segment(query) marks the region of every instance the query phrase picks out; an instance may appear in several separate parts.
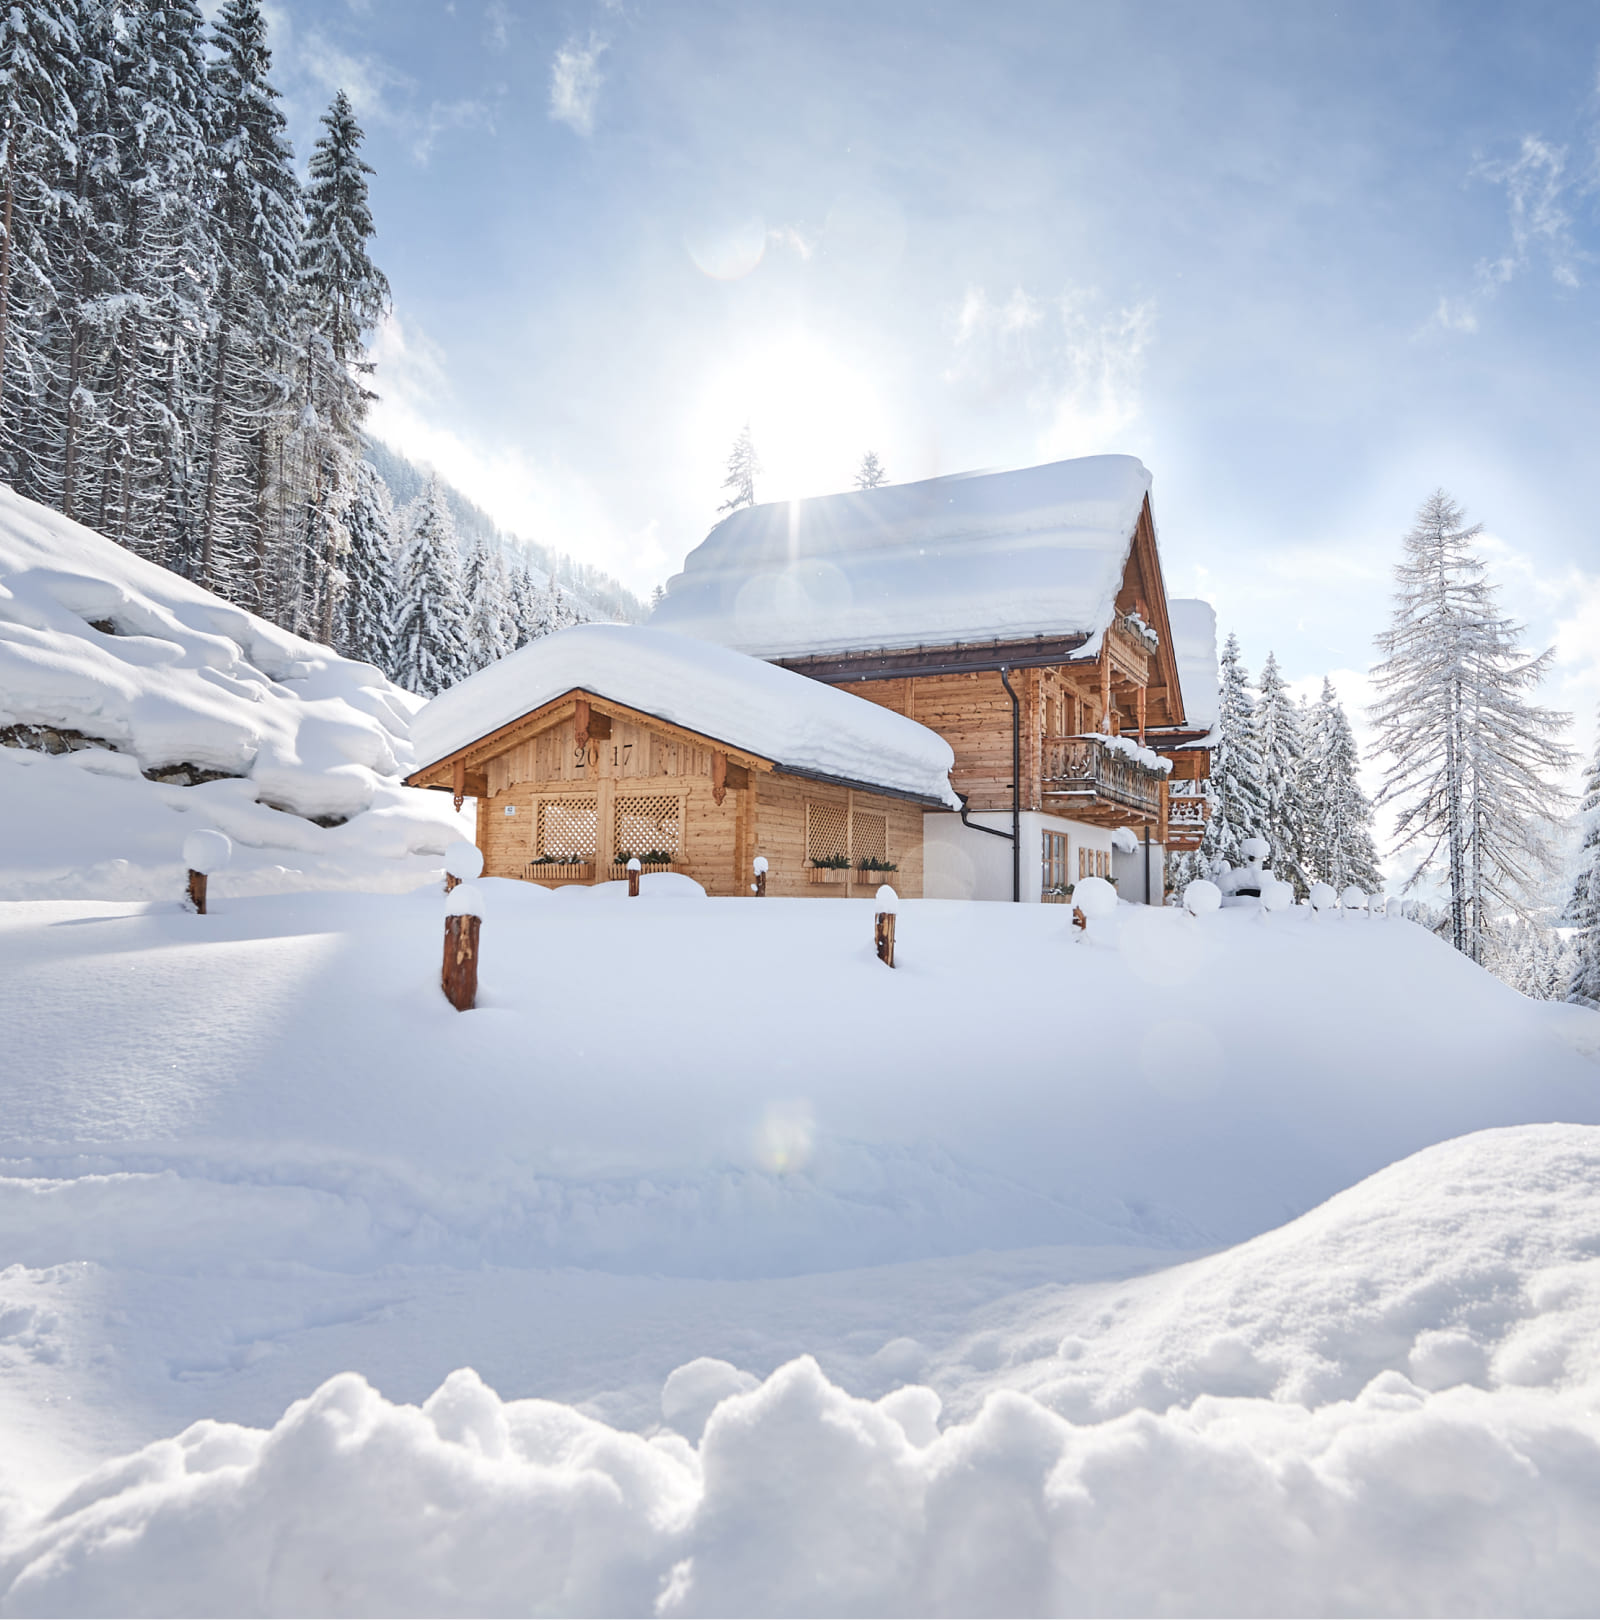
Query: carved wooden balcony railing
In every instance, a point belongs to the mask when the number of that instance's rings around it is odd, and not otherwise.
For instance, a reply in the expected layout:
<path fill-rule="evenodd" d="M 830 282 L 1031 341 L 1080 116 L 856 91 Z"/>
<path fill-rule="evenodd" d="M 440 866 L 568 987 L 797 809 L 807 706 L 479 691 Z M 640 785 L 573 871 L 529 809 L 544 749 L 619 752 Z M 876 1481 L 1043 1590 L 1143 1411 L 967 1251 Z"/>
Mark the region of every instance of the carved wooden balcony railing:
<path fill-rule="evenodd" d="M 1203 780 L 1186 779 L 1170 781 L 1167 811 L 1167 847 L 1174 850 L 1197 848 L 1202 840 L 1210 806 L 1206 793 L 1206 784 Z"/>
<path fill-rule="evenodd" d="M 1165 774 L 1132 758 L 1102 738 L 1091 736 L 1047 737 L 1042 740 L 1041 783 L 1044 796 L 1066 814 L 1093 821 L 1108 816 L 1121 821 L 1134 817 L 1152 820 L 1159 819 L 1160 789 Z"/>

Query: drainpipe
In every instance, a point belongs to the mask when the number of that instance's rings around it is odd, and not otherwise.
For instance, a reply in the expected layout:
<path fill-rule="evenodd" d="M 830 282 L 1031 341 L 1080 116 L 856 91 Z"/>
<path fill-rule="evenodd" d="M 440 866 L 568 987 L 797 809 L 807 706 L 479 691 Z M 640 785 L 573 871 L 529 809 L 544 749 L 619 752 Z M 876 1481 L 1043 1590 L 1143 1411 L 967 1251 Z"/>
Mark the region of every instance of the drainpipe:
<path fill-rule="evenodd" d="M 1145 850 L 1146 904 L 1151 905 L 1155 904 L 1152 891 L 1153 886 L 1151 857 L 1152 849 L 1149 827 L 1147 823 L 1143 830 Z"/>
<path fill-rule="evenodd" d="M 1013 877 L 1013 903 L 1019 903 L 1021 898 L 1020 867 L 1020 704 L 1018 695 L 1011 683 L 1007 666 L 1001 665 L 999 675 L 1012 704 L 1013 760 L 1012 809 Z"/>

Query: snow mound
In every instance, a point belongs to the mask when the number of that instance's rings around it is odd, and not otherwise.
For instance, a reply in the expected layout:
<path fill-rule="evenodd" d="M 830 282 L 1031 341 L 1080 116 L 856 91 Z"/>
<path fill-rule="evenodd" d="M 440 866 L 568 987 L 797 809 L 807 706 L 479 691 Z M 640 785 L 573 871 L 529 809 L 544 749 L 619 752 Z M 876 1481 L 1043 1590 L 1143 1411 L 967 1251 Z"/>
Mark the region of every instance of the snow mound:
<path fill-rule="evenodd" d="M 418 713 L 412 730 L 420 765 L 432 764 L 573 689 L 583 689 L 797 771 L 890 789 L 954 809 L 961 806 L 948 781 L 954 758 L 950 745 L 933 731 L 876 704 L 734 651 L 656 629 L 619 625 L 580 625 L 537 639 L 434 698 Z"/>
<path fill-rule="evenodd" d="M 0 893 L 130 896 L 171 892 L 190 817 L 220 830 L 254 854 L 231 872 L 223 893 L 327 883 L 416 884 L 437 864 L 405 858 L 443 849 L 452 825 L 448 806 L 399 785 L 412 762 L 408 727 L 419 702 L 369 667 L 288 633 L 0 485 L 0 743 L 0 792 L 8 806 L 10 836 L 0 857 Z"/>
<path fill-rule="evenodd" d="M 1069 1336 L 1047 1358 L 1064 1370 L 1099 1355 L 1102 1381 L 1135 1385 L 1114 1416 L 1074 1422 L 1058 1385 L 976 1391 L 970 1412 L 940 1429 L 939 1393 L 911 1385 L 874 1402 L 848 1393 L 804 1356 L 757 1383 L 735 1366 L 703 1357 L 668 1378 L 662 1406 L 687 1432 L 625 1433 L 560 1402 L 502 1399 L 467 1368 L 454 1373 L 420 1407 L 388 1402 L 355 1373 L 332 1378 L 267 1430 L 206 1421 L 98 1469 L 48 1512 L 15 1525 L 0 1556 L 0 1586 L 8 1612 L 763 1614 L 768 1613 L 1590 1613 L 1600 1584 L 1600 1544 L 1588 1532 L 1599 1509 L 1600 1129 L 1546 1127 L 1489 1133 L 1431 1149 L 1243 1248 L 1083 1303 L 1095 1342 Z M 988 1360 L 1017 1351 L 1023 1336 L 991 1331 Z M 1272 1383 L 1273 1361 L 1313 1374 Z"/>
<path fill-rule="evenodd" d="M 960 475 L 744 509 L 721 521 L 687 559 L 648 623 L 764 657 L 1097 632 L 1109 622 L 1141 507 L 1151 487 L 1150 474 L 1135 457 L 1103 455 L 1002 472 Z"/>

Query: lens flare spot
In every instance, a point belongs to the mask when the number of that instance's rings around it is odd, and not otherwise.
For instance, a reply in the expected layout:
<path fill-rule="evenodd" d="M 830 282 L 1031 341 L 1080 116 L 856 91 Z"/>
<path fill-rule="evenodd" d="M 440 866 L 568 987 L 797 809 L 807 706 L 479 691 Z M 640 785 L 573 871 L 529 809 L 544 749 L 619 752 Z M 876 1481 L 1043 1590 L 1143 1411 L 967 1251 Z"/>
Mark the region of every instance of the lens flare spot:
<path fill-rule="evenodd" d="M 813 1154 L 815 1138 L 815 1123 L 810 1103 L 800 1100 L 770 1103 L 756 1131 L 755 1156 L 762 1168 L 774 1174 L 794 1173 L 807 1168 Z"/>

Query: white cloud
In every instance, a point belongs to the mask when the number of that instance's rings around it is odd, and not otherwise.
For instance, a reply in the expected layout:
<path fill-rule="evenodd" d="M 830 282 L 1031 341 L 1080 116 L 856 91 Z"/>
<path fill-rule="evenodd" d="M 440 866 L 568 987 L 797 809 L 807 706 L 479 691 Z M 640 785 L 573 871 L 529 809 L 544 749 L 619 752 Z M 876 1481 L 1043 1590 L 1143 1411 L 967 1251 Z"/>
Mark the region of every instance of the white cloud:
<path fill-rule="evenodd" d="M 549 108 L 551 120 L 565 123 L 585 137 L 592 135 L 597 98 L 603 80 L 598 68 L 599 58 L 609 43 L 591 34 L 586 45 L 570 38 L 557 52 L 552 62 Z"/>
<path fill-rule="evenodd" d="M 485 9 L 486 32 L 489 42 L 496 50 L 503 51 L 508 48 L 512 18 L 510 10 L 503 0 L 490 0 Z"/>
<path fill-rule="evenodd" d="M 990 400 L 1020 396 L 1031 410 L 1046 419 L 1038 437 L 1037 453 L 1049 459 L 1125 448 L 1125 436 L 1140 414 L 1140 378 L 1154 327 L 1154 306 L 1150 301 L 1111 309 L 1093 289 L 1070 289 L 1054 299 L 1040 299 L 1019 286 L 1001 301 L 980 287 L 968 289 L 954 324 L 955 361 L 946 376 Z"/>

